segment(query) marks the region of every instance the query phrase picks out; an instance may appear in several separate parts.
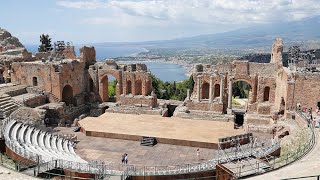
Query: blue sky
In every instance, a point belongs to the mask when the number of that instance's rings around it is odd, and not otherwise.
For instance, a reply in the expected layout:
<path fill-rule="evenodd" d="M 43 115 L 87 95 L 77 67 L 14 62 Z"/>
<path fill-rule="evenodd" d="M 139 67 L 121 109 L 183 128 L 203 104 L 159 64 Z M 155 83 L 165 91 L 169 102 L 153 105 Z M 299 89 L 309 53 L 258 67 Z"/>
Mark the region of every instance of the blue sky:
<path fill-rule="evenodd" d="M 40 34 L 45 33 L 49 34 L 54 41 L 61 40 L 70 41 L 75 43 L 144 41 L 176 38 L 229 31 L 244 27 L 254 26 L 260 24 L 300 20 L 304 18 L 320 15 L 320 0 L 203 0 L 6 0 L 1 3 L 0 10 L 1 14 L 0 19 L 0 27 L 8 30 L 25 44 L 38 44 Z"/>

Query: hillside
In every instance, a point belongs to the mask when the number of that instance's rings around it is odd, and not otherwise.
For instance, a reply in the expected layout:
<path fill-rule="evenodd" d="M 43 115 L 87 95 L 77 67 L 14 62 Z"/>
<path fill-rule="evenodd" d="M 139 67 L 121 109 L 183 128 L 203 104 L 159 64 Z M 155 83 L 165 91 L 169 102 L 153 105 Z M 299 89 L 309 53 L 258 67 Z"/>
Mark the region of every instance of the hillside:
<path fill-rule="evenodd" d="M 270 52 L 271 47 L 273 40 L 277 37 L 281 37 L 284 41 L 286 47 L 294 44 L 299 45 L 307 49 L 313 49 L 320 48 L 320 35 L 317 30 L 320 26 L 320 16 L 315 17 L 309 18 L 298 21 L 282 23 L 267 24 L 252 26 L 254 27 L 245 28 L 223 33 L 202 35 L 191 37 L 181 38 L 169 40 L 155 41 L 139 42 L 129 43 L 131 42 L 115 43 L 102 43 L 92 44 L 102 47 L 116 47 L 131 46 L 145 48 L 152 51 L 161 49 L 165 54 L 170 48 L 169 52 L 174 52 L 181 51 L 181 49 L 191 49 L 197 51 L 202 51 L 226 50 L 230 49 L 235 50 L 250 50 L 250 52 Z"/>

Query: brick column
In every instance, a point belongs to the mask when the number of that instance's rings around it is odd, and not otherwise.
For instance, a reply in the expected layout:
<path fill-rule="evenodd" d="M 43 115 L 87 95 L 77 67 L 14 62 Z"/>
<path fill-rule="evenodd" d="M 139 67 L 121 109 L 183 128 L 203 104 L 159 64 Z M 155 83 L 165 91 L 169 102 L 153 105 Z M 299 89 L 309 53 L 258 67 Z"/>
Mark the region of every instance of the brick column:
<path fill-rule="evenodd" d="M 231 77 L 229 80 L 228 95 L 228 109 L 232 109 L 232 84 L 233 82 Z"/>
<path fill-rule="evenodd" d="M 222 104 L 223 103 L 223 99 L 224 87 L 224 83 L 223 85 L 224 81 L 224 77 L 222 76 L 221 75 L 220 82 L 220 98 L 219 103 Z"/>
<path fill-rule="evenodd" d="M 213 91 L 212 90 L 213 86 L 213 82 L 212 82 L 214 77 L 212 76 L 210 76 L 210 80 L 209 93 L 209 103 L 212 103 L 213 101 Z"/>
<path fill-rule="evenodd" d="M 197 101 L 200 102 L 200 86 L 201 80 L 201 76 L 199 76 L 201 75 L 197 76 Z"/>

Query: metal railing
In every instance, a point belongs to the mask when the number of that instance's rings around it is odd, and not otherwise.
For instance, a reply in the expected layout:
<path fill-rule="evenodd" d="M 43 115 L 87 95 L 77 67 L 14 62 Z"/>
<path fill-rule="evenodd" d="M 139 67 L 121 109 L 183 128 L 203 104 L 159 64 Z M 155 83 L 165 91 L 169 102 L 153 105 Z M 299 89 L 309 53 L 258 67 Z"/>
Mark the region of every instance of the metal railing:
<path fill-rule="evenodd" d="M 220 157 L 205 162 L 197 163 L 186 164 L 165 166 L 146 166 L 128 165 L 118 166 L 113 164 L 101 163 L 100 164 L 94 163 L 82 163 L 73 161 L 69 161 L 58 159 L 52 159 L 48 161 L 48 158 L 42 157 L 42 155 L 33 153 L 28 151 L 14 142 L 9 141 L 10 137 L 6 137 L 6 145 L 12 150 L 21 156 L 31 160 L 35 162 L 42 163 L 49 163 L 51 162 L 61 168 L 69 169 L 74 170 L 80 172 L 85 172 L 94 174 L 98 174 L 102 169 L 105 174 L 112 175 L 146 176 L 169 175 L 184 174 L 209 171 L 215 169 L 217 164 L 227 162 L 241 158 L 251 156 L 259 157 L 263 157 L 272 152 L 276 150 L 280 147 L 280 142 L 270 143 L 262 149 L 263 148 L 259 147 L 253 150 L 249 149 L 247 151 L 241 152 L 242 154 L 235 156 L 233 151 L 227 152 L 226 156 L 222 158 Z M 10 121 L 6 121 L 7 123 Z"/>
<path fill-rule="evenodd" d="M 96 163 L 82 163 L 57 159 L 53 159 L 50 161 L 46 161 L 38 154 L 31 153 L 22 148 L 18 147 L 12 142 L 6 140 L 6 145 L 15 152 L 23 157 L 43 164 L 47 163 L 48 170 L 53 167 L 58 167 L 73 170 L 80 172 L 85 172 L 95 174 L 101 174 L 118 176 L 122 175 L 133 176 L 149 176 L 168 175 L 185 174 L 209 171 L 214 170 L 217 164 L 228 162 L 239 159 L 239 156 L 234 156 L 231 151 L 230 154 L 224 158 L 219 157 L 206 162 L 176 165 L 162 166 L 148 166 L 126 165 L 118 166 L 118 165 L 103 163 L 98 164 Z M 238 167 L 234 170 L 236 172 L 236 177 L 240 177 L 244 176 L 250 172 L 261 173 L 277 169 L 287 165 L 302 157 L 311 150 L 315 143 L 314 127 L 311 123 L 308 128 L 302 130 L 304 133 L 292 142 L 292 147 L 287 147 L 288 150 L 283 153 L 277 158 L 268 155 L 280 148 L 280 141 L 268 144 L 246 152 L 242 152 L 242 156 L 243 158 L 251 156 L 258 158 L 271 157 L 267 167 L 265 162 L 257 163 L 248 169 L 242 169 Z M 303 113 L 299 113 L 305 120 L 306 118 Z M 5 125 L 11 120 L 7 119 L 4 123 Z M 295 141 L 300 142 L 302 143 L 295 143 Z M 282 147 L 285 151 L 286 147 Z"/>

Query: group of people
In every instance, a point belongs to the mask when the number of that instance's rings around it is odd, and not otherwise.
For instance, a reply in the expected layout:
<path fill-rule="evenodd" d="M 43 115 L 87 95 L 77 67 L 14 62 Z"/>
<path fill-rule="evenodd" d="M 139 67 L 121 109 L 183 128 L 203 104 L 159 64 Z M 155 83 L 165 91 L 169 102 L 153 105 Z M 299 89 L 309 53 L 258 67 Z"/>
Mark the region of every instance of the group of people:
<path fill-rule="evenodd" d="M 304 107 L 303 112 L 305 112 L 308 120 L 309 125 L 311 123 L 313 123 L 314 127 L 320 127 L 320 120 L 316 118 L 319 117 L 320 113 L 319 115 L 319 107 L 317 107 L 314 115 L 313 112 L 312 108 L 307 109 L 306 107 L 305 109 Z"/>

